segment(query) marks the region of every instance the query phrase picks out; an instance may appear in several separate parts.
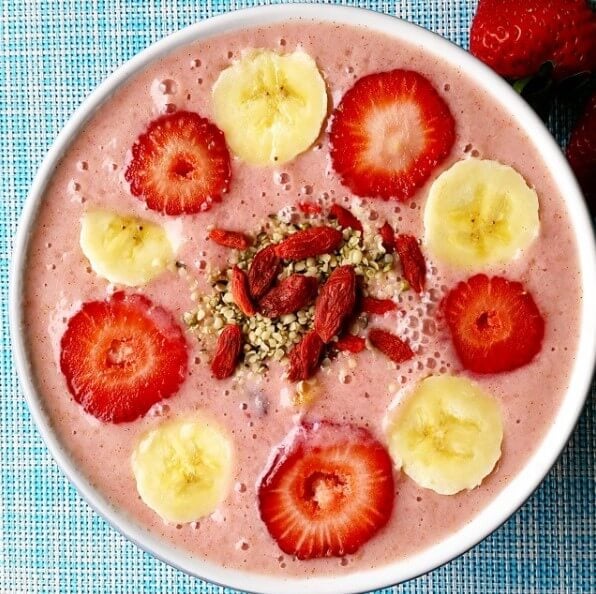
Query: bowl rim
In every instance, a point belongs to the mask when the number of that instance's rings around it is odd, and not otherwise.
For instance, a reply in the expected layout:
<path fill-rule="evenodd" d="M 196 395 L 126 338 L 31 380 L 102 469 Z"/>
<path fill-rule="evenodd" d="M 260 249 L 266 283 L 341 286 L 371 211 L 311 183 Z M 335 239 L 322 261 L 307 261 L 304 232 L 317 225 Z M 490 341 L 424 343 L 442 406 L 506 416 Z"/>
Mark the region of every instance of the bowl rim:
<path fill-rule="evenodd" d="M 586 298 L 582 299 L 580 332 L 575 363 L 566 393 L 552 425 L 524 466 L 484 509 L 465 525 L 441 541 L 407 558 L 378 567 L 346 574 L 300 578 L 281 578 L 232 569 L 194 558 L 154 537 L 109 504 L 74 465 L 53 431 L 41 404 L 27 352 L 24 328 L 23 290 L 29 239 L 44 192 L 60 160 L 82 127 L 113 92 L 153 61 L 190 42 L 237 30 L 298 19 L 360 26 L 421 45 L 428 52 L 465 71 L 518 122 L 541 153 L 544 162 L 557 173 L 556 183 L 566 202 L 569 217 L 577 237 L 583 296 L 596 294 L 596 242 L 587 209 L 576 181 L 558 145 L 537 116 L 507 83 L 486 66 L 457 45 L 435 33 L 394 16 L 362 8 L 336 5 L 280 4 L 247 8 L 205 19 L 178 31 L 149 46 L 119 67 L 89 95 L 71 117 L 55 140 L 36 174 L 24 205 L 15 239 L 10 272 L 9 305 L 10 334 L 16 368 L 33 419 L 55 461 L 86 502 L 115 529 L 143 550 L 187 574 L 232 588 L 265 594 L 303 594 L 305 587 L 319 594 L 356 593 L 390 586 L 424 574 L 454 559 L 480 542 L 500 526 L 527 500 L 550 470 L 568 441 L 582 410 L 590 385 L 596 357 L 596 308 L 590 308 Z"/>

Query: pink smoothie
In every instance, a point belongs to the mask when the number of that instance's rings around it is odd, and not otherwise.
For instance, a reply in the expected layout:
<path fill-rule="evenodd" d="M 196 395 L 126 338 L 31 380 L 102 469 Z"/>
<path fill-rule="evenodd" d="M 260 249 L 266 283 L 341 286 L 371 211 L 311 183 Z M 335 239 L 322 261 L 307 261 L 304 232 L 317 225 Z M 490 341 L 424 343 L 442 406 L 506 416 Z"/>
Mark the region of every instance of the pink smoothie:
<path fill-rule="evenodd" d="M 149 532 L 196 556 L 222 565 L 280 576 L 352 572 L 404 558 L 444 538 L 474 517 L 519 470 L 542 439 L 560 404 L 573 363 L 578 336 L 580 292 L 576 245 L 562 199 L 535 146 L 496 102 L 477 90 L 474 81 L 455 68 L 431 56 L 414 43 L 407 44 L 366 29 L 307 22 L 294 22 L 279 26 L 253 29 L 187 45 L 156 63 L 125 85 L 93 116 L 60 163 L 47 190 L 31 242 L 25 304 L 30 354 L 44 405 L 55 430 L 77 466 L 114 507 L 124 511 Z M 139 215 L 158 222 L 173 221 L 182 242 L 178 256 L 205 292 L 209 287 L 200 261 L 224 267 L 229 252 L 207 240 L 207 227 L 211 225 L 254 233 L 266 216 L 291 203 L 324 195 L 353 208 L 359 203 L 340 183 L 329 166 L 327 136 L 322 134 L 319 144 L 281 168 L 256 168 L 234 159 L 231 190 L 222 203 L 197 216 L 165 217 L 146 209 L 130 192 L 122 174 L 130 147 L 151 120 L 168 108 L 191 110 L 211 118 L 210 90 L 219 73 L 249 47 L 292 51 L 299 46 L 315 58 L 325 78 L 334 106 L 357 78 L 372 72 L 400 68 L 417 70 L 430 79 L 449 106 L 456 121 L 457 140 L 449 159 L 434 173 L 433 178 L 468 152 L 512 165 L 536 188 L 540 202 L 541 235 L 519 261 L 493 272 L 521 280 L 532 293 L 546 320 L 546 334 L 541 353 L 529 364 L 511 373 L 473 377 L 500 401 L 504 423 L 503 454 L 496 468 L 478 489 L 446 497 L 421 488 L 403 474 L 396 473 L 396 502 L 390 523 L 353 556 L 300 562 L 282 553 L 258 516 L 255 485 L 266 464 L 272 447 L 282 440 L 296 421 L 296 410 L 286 405 L 281 370 L 275 366 L 263 379 L 238 384 L 235 380 L 213 381 L 208 366 L 209 356 L 189 332 L 190 372 L 179 393 L 138 421 L 119 425 L 104 424 L 87 415 L 72 399 L 58 365 L 58 344 L 68 318 L 85 301 L 103 299 L 113 288 L 93 273 L 79 246 L 80 218 L 91 205 Z M 214 418 L 232 434 L 236 452 L 234 487 L 216 513 L 194 525 L 168 526 L 138 498 L 129 457 L 140 435 L 169 416 L 180 415 L 199 409 Z M 408 339 L 417 352 L 415 358 L 398 368 L 381 355 L 367 350 L 356 356 L 341 356 L 318 374 L 323 390 L 306 417 L 353 422 L 367 427 L 383 442 L 382 419 L 400 389 L 433 372 L 462 370 L 446 335 L 432 315 L 446 289 L 467 275 L 432 264 L 428 290 L 421 299 L 408 291 L 400 295 L 400 314 L 383 323 Z M 431 180 L 407 203 L 368 201 L 365 233 L 387 219 L 400 231 L 422 236 L 422 212 Z M 182 325 L 183 313 L 194 307 L 188 280 L 172 270 L 138 290 L 173 312 Z M 259 415 L 253 404 L 258 392 L 271 402 L 267 415 Z"/>

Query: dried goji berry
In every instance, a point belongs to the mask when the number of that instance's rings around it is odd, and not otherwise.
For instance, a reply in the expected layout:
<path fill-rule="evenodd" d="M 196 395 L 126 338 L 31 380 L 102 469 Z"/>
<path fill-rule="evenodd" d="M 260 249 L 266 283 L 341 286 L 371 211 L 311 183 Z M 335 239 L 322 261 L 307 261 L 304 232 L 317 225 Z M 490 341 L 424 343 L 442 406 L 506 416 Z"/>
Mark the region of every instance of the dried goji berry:
<path fill-rule="evenodd" d="M 231 231 L 217 228 L 213 228 L 209 233 L 209 238 L 216 243 L 222 246 L 234 249 L 243 250 L 247 249 L 251 244 L 252 242 L 250 238 L 241 232 Z"/>
<path fill-rule="evenodd" d="M 395 237 L 395 245 L 400 258 L 404 278 L 408 281 L 411 287 L 417 292 L 422 292 L 425 284 L 426 266 L 425 261 L 416 238 L 410 235 L 400 234 Z"/>
<path fill-rule="evenodd" d="M 256 309 L 250 297 L 248 286 L 248 279 L 246 273 L 237 266 L 235 266 L 232 271 L 231 282 L 231 292 L 235 303 L 244 315 L 249 317 L 256 314 Z"/>
<path fill-rule="evenodd" d="M 362 297 L 360 309 L 363 313 L 383 315 L 388 312 L 397 310 L 398 306 L 395 302 L 389 299 L 380 299 L 372 297 Z"/>
<path fill-rule="evenodd" d="M 217 340 L 216 349 L 214 356 L 211 362 L 211 371 L 216 379 L 225 379 L 233 374 L 241 352 L 242 346 L 242 335 L 240 327 L 235 324 L 231 324 L 224 327 Z"/>
<path fill-rule="evenodd" d="M 279 257 L 288 260 L 300 260 L 320 255 L 331 252 L 338 248 L 343 239 L 342 233 L 338 230 L 332 227 L 326 226 L 318 226 L 299 231 L 291 235 L 276 245 L 276 252 Z"/>
<path fill-rule="evenodd" d="M 334 343 L 335 348 L 340 351 L 347 351 L 353 353 L 359 353 L 365 349 L 365 339 L 361 337 L 350 334 L 346 334 L 339 337 L 336 343 Z"/>
<path fill-rule="evenodd" d="M 389 223 L 386 220 L 383 226 L 379 230 L 382 240 L 382 244 L 385 249 L 387 253 L 394 253 L 394 233 L 393 229 Z"/>
<path fill-rule="evenodd" d="M 301 212 L 307 215 L 314 215 L 322 213 L 322 207 L 314 202 L 299 202 L 298 207 Z"/>
<path fill-rule="evenodd" d="M 358 231 L 363 232 L 363 227 L 361 223 L 350 211 L 343 207 L 337 204 L 333 204 L 330 210 L 330 215 L 335 218 L 336 218 L 339 224 L 343 228 L 351 228 Z"/>
<path fill-rule="evenodd" d="M 315 305 L 314 324 L 315 329 L 323 341 L 327 344 L 339 331 L 344 321 L 351 313 L 355 305 L 356 289 L 356 275 L 353 267 L 349 265 L 339 266 L 334 270 L 320 291 Z"/>
<path fill-rule="evenodd" d="M 271 318 L 275 318 L 298 311 L 307 305 L 314 299 L 318 285 L 318 278 L 296 274 L 293 274 L 283 280 L 263 297 L 259 303 L 260 312 L 265 316 Z"/>
<path fill-rule="evenodd" d="M 317 371 L 324 344 L 317 333 L 313 330 L 306 334 L 302 339 L 289 354 L 289 360 L 288 379 L 294 382 L 309 379 Z"/>
<path fill-rule="evenodd" d="M 254 257 L 248 271 L 248 284 L 250 293 L 253 298 L 257 300 L 262 297 L 273 283 L 279 271 L 281 262 L 276 253 L 275 246 L 271 245 L 260 250 Z"/>
<path fill-rule="evenodd" d="M 391 333 L 381 329 L 376 328 L 370 330 L 368 334 L 369 340 L 373 346 L 379 350 L 396 363 L 400 363 L 410 359 L 415 355 L 409 345 L 398 337 Z"/>

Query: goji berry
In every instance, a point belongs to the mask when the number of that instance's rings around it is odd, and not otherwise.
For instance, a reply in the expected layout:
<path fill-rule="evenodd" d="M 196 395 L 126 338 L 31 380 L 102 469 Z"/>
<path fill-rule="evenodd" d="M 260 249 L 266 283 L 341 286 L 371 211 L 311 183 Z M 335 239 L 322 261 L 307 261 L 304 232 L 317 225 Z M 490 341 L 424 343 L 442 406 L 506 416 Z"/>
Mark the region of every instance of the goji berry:
<path fill-rule="evenodd" d="M 422 292 L 425 284 L 426 266 L 425 261 L 416 238 L 410 235 L 402 234 L 395 237 L 395 245 L 400 258 L 404 278 L 408 281 L 411 287 L 417 292 Z"/>
<path fill-rule="evenodd" d="M 332 227 L 326 226 L 318 226 L 298 231 L 285 239 L 276 245 L 276 252 L 279 257 L 288 260 L 300 260 L 320 255 L 331 252 L 338 248 L 343 239 L 342 233 L 338 230 Z"/>
<path fill-rule="evenodd" d="M 389 223 L 386 220 L 383 225 L 379 230 L 382 240 L 382 244 L 385 249 L 387 253 L 393 253 L 395 245 L 394 244 L 394 233 L 393 229 Z"/>
<path fill-rule="evenodd" d="M 309 379 L 317 371 L 324 344 L 317 333 L 313 330 L 306 334 L 302 339 L 289 354 L 289 360 L 288 379 L 293 382 Z"/>
<path fill-rule="evenodd" d="M 356 289 L 356 275 L 353 267 L 349 265 L 339 266 L 334 270 L 320 291 L 315 305 L 314 324 L 315 329 L 323 341 L 327 344 L 339 331 L 344 321 L 351 313 L 355 305 Z"/>
<path fill-rule="evenodd" d="M 339 224 L 343 228 L 351 228 L 358 231 L 363 232 L 363 227 L 361 223 L 350 211 L 343 207 L 337 204 L 333 204 L 330 210 L 330 215 L 335 218 L 336 218 Z"/>
<path fill-rule="evenodd" d="M 244 250 L 250 246 L 252 242 L 250 238 L 241 232 L 231 231 L 218 228 L 214 228 L 209 233 L 209 238 L 219 245 L 233 249 Z"/>
<path fill-rule="evenodd" d="M 279 271 L 281 262 L 276 253 L 275 246 L 271 245 L 260 250 L 254 257 L 248 271 L 248 284 L 250 293 L 253 298 L 257 300 L 262 297 L 273 283 Z"/>
<path fill-rule="evenodd" d="M 282 280 L 263 297 L 259 303 L 260 312 L 265 316 L 269 318 L 275 318 L 298 311 L 307 305 L 314 299 L 318 285 L 318 278 L 296 274 L 294 274 Z"/>
<path fill-rule="evenodd" d="M 350 334 L 346 334 L 339 337 L 337 342 L 334 343 L 335 348 L 340 351 L 347 351 L 353 353 L 359 353 L 365 349 L 365 339 L 361 337 Z"/>
<path fill-rule="evenodd" d="M 240 327 L 235 324 L 230 324 L 224 327 L 217 340 L 215 353 L 211 362 L 211 371 L 216 379 L 224 379 L 231 376 L 234 372 L 239 358 L 242 347 L 242 335 Z"/>
<path fill-rule="evenodd" d="M 397 310 L 398 306 L 395 302 L 389 299 L 380 299 L 372 297 L 363 297 L 361 301 L 361 310 L 363 313 L 383 315 L 388 312 Z"/>
<path fill-rule="evenodd" d="M 235 266 L 232 271 L 231 282 L 231 292 L 235 303 L 244 315 L 249 317 L 256 314 L 256 309 L 250 297 L 248 286 L 248 279 L 246 273 L 237 266 Z"/>
<path fill-rule="evenodd" d="M 401 363 L 410 359 L 415 355 L 409 345 L 398 337 L 391 333 L 382 329 L 374 328 L 369 331 L 368 338 L 372 345 L 379 350 L 396 363 Z"/>
<path fill-rule="evenodd" d="M 299 202 L 298 207 L 301 212 L 307 215 L 314 215 L 322 213 L 322 207 L 314 202 Z"/>

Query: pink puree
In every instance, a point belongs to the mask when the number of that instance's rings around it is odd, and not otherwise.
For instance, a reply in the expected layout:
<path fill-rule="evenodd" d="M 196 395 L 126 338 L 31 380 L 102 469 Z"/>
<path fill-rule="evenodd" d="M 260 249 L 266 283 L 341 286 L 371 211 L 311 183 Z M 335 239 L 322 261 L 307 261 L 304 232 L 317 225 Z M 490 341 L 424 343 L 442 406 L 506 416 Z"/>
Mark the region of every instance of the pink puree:
<path fill-rule="evenodd" d="M 577 341 L 580 292 L 576 247 L 562 200 L 535 147 L 498 104 L 475 89 L 474 81 L 441 61 L 426 55 L 424 50 L 363 29 L 297 22 L 273 28 L 255 29 L 189 45 L 160 60 L 115 94 L 93 117 L 57 169 L 42 206 L 32 242 L 27 286 L 26 307 L 31 355 L 46 408 L 56 431 L 75 463 L 115 507 L 123 509 L 142 526 L 176 546 L 217 563 L 277 575 L 347 572 L 388 563 L 435 543 L 470 520 L 517 473 L 544 434 L 558 408 L 567 385 Z M 546 319 L 546 336 L 541 353 L 532 363 L 515 372 L 475 378 L 501 402 L 504 420 L 504 452 L 496 470 L 475 490 L 449 497 L 419 488 L 404 475 L 397 475 L 394 513 L 388 526 L 351 558 L 298 562 L 282 554 L 258 517 L 254 487 L 272 449 L 295 423 L 295 411 L 284 406 L 280 396 L 284 382 L 273 372 L 258 387 L 272 403 L 268 415 L 260 418 L 250 403 L 256 387 L 235 387 L 233 379 L 217 383 L 210 378 L 207 355 L 189 333 L 190 374 L 179 393 L 168 401 L 168 410 L 125 425 L 105 425 L 86 415 L 72 399 L 57 365 L 57 347 L 66 319 L 82 301 L 105 298 L 109 284 L 92 273 L 79 248 L 79 220 L 86 207 L 101 206 L 163 222 L 165 218 L 144 209 L 143 203 L 130 195 L 122 174 L 128 151 L 137 136 L 167 103 L 211 117 L 210 89 L 218 74 L 246 47 L 268 47 L 291 51 L 301 46 L 316 59 L 326 79 L 334 106 L 356 78 L 372 72 L 395 68 L 413 68 L 428 77 L 448 103 L 457 123 L 457 141 L 447 166 L 471 150 L 515 166 L 538 191 L 541 208 L 541 236 L 518 263 L 494 271 L 522 281 L 531 290 Z M 207 411 L 232 433 L 236 446 L 235 486 L 217 513 L 194 526 L 169 526 L 139 500 L 128 459 L 139 436 L 160 421 L 159 415 L 180 415 L 198 409 Z M 420 313 L 434 308 L 405 292 L 400 316 L 383 320 L 420 347 L 416 358 L 398 370 L 383 357 L 367 351 L 355 357 L 356 369 L 350 369 L 343 355 L 319 376 L 325 390 L 307 415 L 366 425 L 382 440 L 381 422 L 399 387 L 442 368 L 458 372 L 460 367 L 443 332 L 434 333 Z M 350 195 L 329 169 L 327 139 L 321 136 L 322 149 L 311 150 L 279 169 L 254 168 L 234 160 L 231 193 L 208 213 L 180 218 L 184 243 L 178 256 L 204 284 L 206 274 L 198 269 L 202 251 L 217 266 L 225 262 L 226 251 L 206 240 L 208 224 L 254 232 L 265 215 L 304 198 L 304 186 L 312 186 L 312 199 L 327 191 L 338 200 Z M 427 183 L 409 203 L 370 201 L 381 222 L 386 218 L 400 230 L 420 235 Z M 187 280 L 170 271 L 141 290 L 179 317 L 193 306 Z M 430 280 L 434 300 L 464 275 L 440 268 Z M 338 380 L 340 369 L 351 373 L 347 384 Z M 279 183 L 279 173 L 289 174 L 289 187 Z"/>

